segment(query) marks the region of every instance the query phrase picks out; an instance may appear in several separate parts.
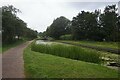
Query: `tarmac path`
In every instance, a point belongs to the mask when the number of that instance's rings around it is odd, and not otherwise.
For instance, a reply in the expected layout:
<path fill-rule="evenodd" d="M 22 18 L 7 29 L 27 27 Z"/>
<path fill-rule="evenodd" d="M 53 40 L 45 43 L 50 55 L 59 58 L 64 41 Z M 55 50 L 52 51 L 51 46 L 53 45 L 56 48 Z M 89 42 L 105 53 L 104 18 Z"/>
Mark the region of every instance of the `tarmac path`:
<path fill-rule="evenodd" d="M 33 41 L 30 41 L 26 42 L 17 46 L 17 47 L 12 48 L 6 51 L 2 54 L 2 78 L 25 78 L 24 71 L 24 66 L 23 53 L 24 49 Z"/>

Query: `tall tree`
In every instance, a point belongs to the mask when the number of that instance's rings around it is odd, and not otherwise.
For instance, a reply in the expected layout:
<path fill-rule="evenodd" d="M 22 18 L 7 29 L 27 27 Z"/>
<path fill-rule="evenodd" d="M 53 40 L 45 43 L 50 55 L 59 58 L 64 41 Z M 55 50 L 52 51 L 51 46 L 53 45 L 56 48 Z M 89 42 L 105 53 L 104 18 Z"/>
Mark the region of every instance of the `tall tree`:
<path fill-rule="evenodd" d="M 2 38 L 3 36 L 3 42 L 12 42 L 14 40 L 15 34 L 15 28 L 14 24 L 16 21 L 16 14 L 18 9 L 17 9 L 12 6 L 3 6 L 2 9 L 2 24 L 3 34 Z"/>
<path fill-rule="evenodd" d="M 59 39 L 60 36 L 65 34 L 66 32 L 66 28 L 68 24 L 70 21 L 66 18 L 62 16 L 60 17 L 53 21 L 53 22 L 49 28 L 47 28 L 47 31 L 48 35 L 56 39 Z"/>
<path fill-rule="evenodd" d="M 100 33 L 97 32 L 99 32 L 98 19 L 98 13 L 96 10 L 93 14 L 93 12 L 89 12 L 81 11 L 81 13 L 80 13 L 75 17 L 73 18 L 72 23 L 72 31 L 74 39 L 78 39 L 78 40 L 82 39 L 86 39 L 89 40 L 87 39 L 95 40 L 99 40 L 98 36 L 96 35 Z"/>
<path fill-rule="evenodd" d="M 113 6 L 106 6 L 106 7 L 103 14 L 101 14 L 100 19 L 101 25 L 103 26 L 101 26 L 104 34 L 104 38 L 108 41 L 116 41 L 118 37 L 117 38 L 118 30 L 117 22 L 118 20 L 118 16 L 117 18 L 118 14 L 116 12 L 117 10 L 116 5 L 111 5 Z"/>
<path fill-rule="evenodd" d="M 27 24 L 22 20 L 18 17 L 17 18 L 17 14 L 16 16 L 17 12 L 20 12 L 20 10 L 15 8 L 11 5 L 7 6 L 3 6 L 2 9 L 2 38 L 3 44 L 12 43 L 16 41 L 17 39 L 16 40 L 17 36 L 19 40 L 21 38 L 19 37 L 24 38 L 31 38 L 32 39 L 37 37 L 37 32 L 31 29 L 27 28 Z"/>

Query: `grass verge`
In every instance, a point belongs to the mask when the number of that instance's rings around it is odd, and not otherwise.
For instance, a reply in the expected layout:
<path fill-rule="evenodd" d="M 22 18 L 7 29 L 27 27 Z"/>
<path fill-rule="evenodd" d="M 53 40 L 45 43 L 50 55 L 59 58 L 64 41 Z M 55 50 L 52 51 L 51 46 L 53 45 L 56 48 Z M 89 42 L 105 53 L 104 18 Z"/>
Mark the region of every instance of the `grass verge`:
<path fill-rule="evenodd" d="M 31 45 L 29 45 L 24 51 L 24 59 L 25 73 L 27 78 L 117 78 L 118 76 L 118 72 L 116 70 L 110 69 L 106 67 L 96 64 L 80 61 L 70 59 L 56 56 L 51 55 L 47 54 L 45 54 L 37 52 L 31 51 Z"/>
<path fill-rule="evenodd" d="M 25 40 L 19 40 L 15 42 L 16 43 L 2 45 L 2 53 L 3 53 L 9 49 L 17 46 L 27 41 Z"/>
<path fill-rule="evenodd" d="M 0 55 L 2 52 L 2 47 L 0 45 Z"/>
<path fill-rule="evenodd" d="M 76 44 L 81 44 L 90 46 L 94 46 L 104 48 L 110 48 L 115 49 L 119 49 L 118 44 L 120 43 L 116 42 L 105 42 L 91 41 L 72 41 L 68 40 L 70 41 L 66 40 L 60 40 L 58 41 L 68 42 Z"/>

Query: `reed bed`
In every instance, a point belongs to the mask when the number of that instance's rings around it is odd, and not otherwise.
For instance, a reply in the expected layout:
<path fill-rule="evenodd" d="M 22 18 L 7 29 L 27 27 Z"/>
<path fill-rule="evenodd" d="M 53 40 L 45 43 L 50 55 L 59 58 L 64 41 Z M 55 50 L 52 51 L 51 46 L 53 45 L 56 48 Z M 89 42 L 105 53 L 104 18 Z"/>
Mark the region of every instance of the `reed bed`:
<path fill-rule="evenodd" d="M 84 49 L 80 47 L 74 46 L 70 46 L 62 44 L 49 44 L 51 45 L 47 44 L 37 44 L 33 43 L 31 46 L 31 50 L 42 53 L 54 55 L 67 58 L 78 60 L 89 62 L 96 63 L 100 63 L 101 62 L 100 55 L 100 54 L 95 51 L 87 50 Z"/>

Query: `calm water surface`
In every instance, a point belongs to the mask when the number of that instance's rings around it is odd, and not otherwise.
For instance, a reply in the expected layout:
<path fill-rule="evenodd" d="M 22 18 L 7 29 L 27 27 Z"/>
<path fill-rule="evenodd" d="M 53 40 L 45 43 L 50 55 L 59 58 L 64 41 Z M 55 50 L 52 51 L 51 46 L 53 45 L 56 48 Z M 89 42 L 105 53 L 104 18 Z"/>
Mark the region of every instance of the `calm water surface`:
<path fill-rule="evenodd" d="M 42 40 L 38 40 L 37 39 L 36 44 L 51 44 L 55 42 L 46 41 Z"/>

